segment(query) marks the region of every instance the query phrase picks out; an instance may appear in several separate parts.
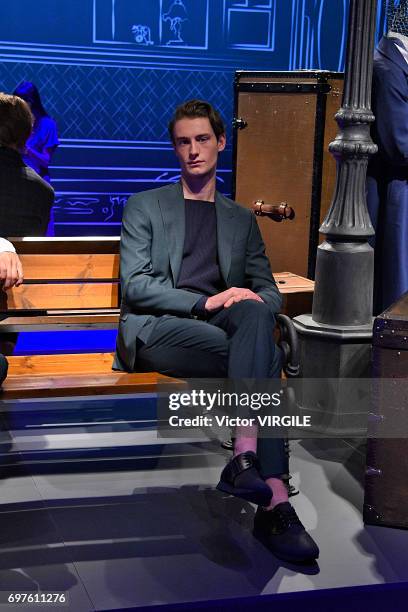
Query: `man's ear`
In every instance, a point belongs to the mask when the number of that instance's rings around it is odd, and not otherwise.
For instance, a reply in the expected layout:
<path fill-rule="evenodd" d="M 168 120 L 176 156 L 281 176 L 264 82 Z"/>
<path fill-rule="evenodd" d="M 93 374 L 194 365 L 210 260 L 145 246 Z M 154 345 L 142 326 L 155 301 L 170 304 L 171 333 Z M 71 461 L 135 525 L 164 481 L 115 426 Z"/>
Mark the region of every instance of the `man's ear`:
<path fill-rule="evenodd" d="M 226 145 L 226 136 L 227 135 L 223 134 L 218 138 L 218 152 L 220 152 L 224 150 Z"/>

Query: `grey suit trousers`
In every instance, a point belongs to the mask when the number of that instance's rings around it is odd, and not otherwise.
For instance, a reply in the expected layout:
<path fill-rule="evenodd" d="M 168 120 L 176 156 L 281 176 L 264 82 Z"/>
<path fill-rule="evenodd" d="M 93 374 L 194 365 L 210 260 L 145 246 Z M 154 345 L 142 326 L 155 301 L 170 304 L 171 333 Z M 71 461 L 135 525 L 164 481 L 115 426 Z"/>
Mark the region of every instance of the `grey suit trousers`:
<path fill-rule="evenodd" d="M 211 315 L 207 321 L 164 315 L 159 318 L 146 343 L 140 342 L 137 351 L 136 370 L 141 371 L 156 370 L 166 375 L 185 378 L 232 378 L 230 379 L 280 377 L 281 363 L 281 352 L 274 342 L 273 335 L 275 319 L 270 307 L 262 302 L 251 300 L 245 300 Z M 279 476 L 288 472 L 288 462 L 282 439 L 270 439 L 259 437 L 257 447 L 257 452 L 261 465 L 263 477 Z"/>

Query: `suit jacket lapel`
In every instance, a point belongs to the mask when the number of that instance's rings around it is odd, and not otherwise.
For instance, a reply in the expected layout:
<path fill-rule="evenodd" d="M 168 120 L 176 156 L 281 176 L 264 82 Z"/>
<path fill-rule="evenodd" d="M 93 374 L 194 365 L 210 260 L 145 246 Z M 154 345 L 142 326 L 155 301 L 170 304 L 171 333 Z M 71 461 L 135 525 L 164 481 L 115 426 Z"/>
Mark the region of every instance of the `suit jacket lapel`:
<path fill-rule="evenodd" d="M 217 237 L 218 257 L 221 274 L 225 282 L 227 282 L 231 266 L 231 255 L 232 247 L 236 226 L 234 218 L 235 212 L 235 204 L 223 197 L 220 193 L 216 192 L 215 202 L 217 222 Z"/>
<path fill-rule="evenodd" d="M 171 270 L 173 278 L 174 286 L 176 285 L 182 261 L 185 233 L 185 213 L 184 198 L 181 183 L 170 185 L 164 196 L 159 199 L 159 204 L 162 214 L 166 238 L 166 246 L 168 250 Z"/>

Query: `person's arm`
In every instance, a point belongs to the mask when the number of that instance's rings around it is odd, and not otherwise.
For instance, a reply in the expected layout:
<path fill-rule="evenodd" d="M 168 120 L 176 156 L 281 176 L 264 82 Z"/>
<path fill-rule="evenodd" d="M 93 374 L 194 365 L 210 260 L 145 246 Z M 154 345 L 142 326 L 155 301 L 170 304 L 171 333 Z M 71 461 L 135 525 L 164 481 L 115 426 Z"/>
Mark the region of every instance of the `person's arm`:
<path fill-rule="evenodd" d="M 43 167 L 48 168 L 51 160 L 52 155 L 56 148 L 56 146 L 52 147 L 44 148 L 41 152 L 28 146 L 27 146 L 25 151 L 26 151 L 25 155 L 38 163 Z"/>
<path fill-rule="evenodd" d="M 20 261 L 11 242 L 3 238 L 0 238 L 0 284 L 3 289 L 6 290 L 12 287 L 21 285 L 24 279 L 22 266 Z"/>
<path fill-rule="evenodd" d="M 251 213 L 251 226 L 248 238 L 245 274 L 246 276 L 246 287 L 259 296 L 263 301 L 271 306 L 274 312 L 279 312 L 282 305 L 282 297 L 273 278 L 269 261 L 265 253 L 265 247 L 255 216 Z"/>
<path fill-rule="evenodd" d="M 27 145 L 25 155 L 44 168 L 48 168 L 52 156 L 59 144 L 57 125 L 55 121 L 50 117 L 43 117 L 40 121 L 38 129 L 38 137 L 36 141 L 38 149 L 28 146 Z"/>
<path fill-rule="evenodd" d="M 194 306 L 200 299 L 200 295 L 184 290 L 172 287 L 166 279 L 158 277 L 157 272 L 153 267 L 151 258 L 152 228 L 151 222 L 144 199 L 145 196 L 137 195 L 130 198 L 125 207 L 122 222 L 120 257 L 121 283 L 123 299 L 130 307 L 145 313 L 158 314 L 172 314 L 180 316 L 190 316 Z M 163 244 L 163 250 L 167 246 Z"/>

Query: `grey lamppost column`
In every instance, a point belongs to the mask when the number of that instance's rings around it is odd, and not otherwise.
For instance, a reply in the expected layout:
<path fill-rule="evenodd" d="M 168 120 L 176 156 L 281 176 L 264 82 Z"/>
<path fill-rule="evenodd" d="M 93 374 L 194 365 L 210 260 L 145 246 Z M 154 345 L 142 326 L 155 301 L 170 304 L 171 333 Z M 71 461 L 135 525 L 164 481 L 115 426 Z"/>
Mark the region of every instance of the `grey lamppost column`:
<path fill-rule="evenodd" d="M 336 116 L 340 132 L 328 148 L 337 161 L 337 174 L 334 194 L 330 209 L 319 230 L 326 240 L 318 247 L 316 270 L 316 280 L 312 315 L 301 315 L 294 320 L 301 342 L 302 376 L 308 378 L 327 378 L 360 377 L 368 371 L 372 330 L 372 304 L 374 259 L 373 250 L 366 239 L 374 234 L 367 209 L 365 184 L 368 159 L 377 149 L 370 136 L 370 125 L 374 120 L 371 108 L 371 85 L 377 0 L 350 0 L 349 26 L 344 89 L 342 105 Z M 341 403 L 341 381 L 334 381 L 322 386 L 320 397 L 310 398 L 306 393 L 301 400 L 304 409 L 318 404 L 327 427 L 329 412 L 331 416 L 329 430 L 347 431 L 353 420 L 350 415 L 345 418 Z M 349 405 L 348 411 L 353 413 L 353 407 Z"/>

